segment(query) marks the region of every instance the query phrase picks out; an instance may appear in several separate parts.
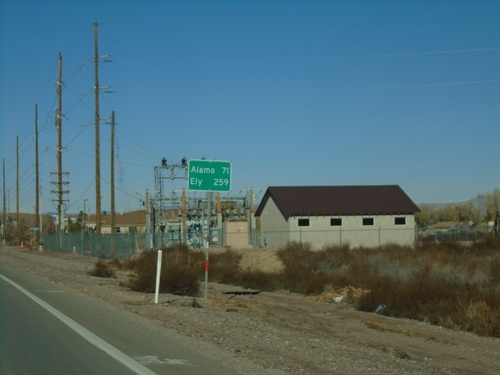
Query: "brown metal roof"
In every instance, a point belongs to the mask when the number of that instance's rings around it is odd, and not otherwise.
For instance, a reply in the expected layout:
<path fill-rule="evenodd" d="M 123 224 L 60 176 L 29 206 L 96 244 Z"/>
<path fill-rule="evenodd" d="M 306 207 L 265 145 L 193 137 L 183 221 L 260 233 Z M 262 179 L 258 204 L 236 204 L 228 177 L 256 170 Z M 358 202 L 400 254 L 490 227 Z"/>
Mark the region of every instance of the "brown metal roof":
<path fill-rule="evenodd" d="M 269 187 L 254 215 L 260 216 L 269 198 L 271 197 L 283 215 L 287 219 L 292 216 L 315 216 L 358 215 L 410 214 L 421 211 L 398 185 L 378 185 L 376 186 L 309 186 L 279 187 Z"/>
<path fill-rule="evenodd" d="M 117 213 L 115 215 L 115 226 L 144 226 L 146 223 L 146 210 L 138 210 L 121 214 Z M 109 226 L 111 223 L 111 214 L 105 214 L 107 215 L 101 214 L 101 221 L 104 226 Z M 96 219 L 96 215 L 94 214 L 90 215 L 84 219 L 89 223 L 95 223 Z"/>

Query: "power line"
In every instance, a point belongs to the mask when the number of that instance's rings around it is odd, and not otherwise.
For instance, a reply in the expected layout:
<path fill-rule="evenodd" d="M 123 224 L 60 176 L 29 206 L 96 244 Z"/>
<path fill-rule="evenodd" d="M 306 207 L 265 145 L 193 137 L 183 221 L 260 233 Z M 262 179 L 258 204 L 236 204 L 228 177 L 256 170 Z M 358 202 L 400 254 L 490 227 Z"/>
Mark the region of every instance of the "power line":
<path fill-rule="evenodd" d="M 486 48 L 477 48 L 454 50 L 428 51 L 414 52 L 404 52 L 396 53 L 376 54 L 354 55 L 326 56 L 298 57 L 256 58 L 254 59 L 224 59 L 190 60 L 177 60 L 179 61 L 168 60 L 175 63 L 247 63 L 283 62 L 322 61 L 328 61 L 354 59 L 382 58 L 391 57 L 405 57 L 424 56 L 454 54 L 490 52 L 500 51 L 500 47 L 488 47 Z"/>
<path fill-rule="evenodd" d="M 138 143 L 133 139 L 127 136 L 124 132 L 120 132 L 119 134 L 120 136 L 125 138 L 137 146 L 145 151 L 146 151 L 146 153 L 142 153 L 143 155 L 151 157 L 155 159 L 159 159 L 162 157 L 158 155 L 151 152 L 150 149 Z M 129 148 L 126 148 L 134 152 L 141 153 L 137 151 Z"/>
<path fill-rule="evenodd" d="M 87 187 L 83 193 L 75 200 L 69 205 L 69 209 L 70 208 L 78 203 L 84 196 L 87 192 L 92 186 L 94 184 L 95 178 Z"/>
<path fill-rule="evenodd" d="M 139 199 L 139 200 L 141 199 L 136 196 L 132 195 L 126 191 L 123 190 L 115 186 L 115 189 L 126 195 L 135 199 Z M 101 180 L 105 182 L 109 185 L 110 185 L 110 182 L 105 179 L 102 177 L 101 176 Z"/>
<path fill-rule="evenodd" d="M 87 126 L 84 126 L 69 142 L 68 141 L 64 147 L 65 148 L 66 148 L 82 134 L 87 128 Z"/>

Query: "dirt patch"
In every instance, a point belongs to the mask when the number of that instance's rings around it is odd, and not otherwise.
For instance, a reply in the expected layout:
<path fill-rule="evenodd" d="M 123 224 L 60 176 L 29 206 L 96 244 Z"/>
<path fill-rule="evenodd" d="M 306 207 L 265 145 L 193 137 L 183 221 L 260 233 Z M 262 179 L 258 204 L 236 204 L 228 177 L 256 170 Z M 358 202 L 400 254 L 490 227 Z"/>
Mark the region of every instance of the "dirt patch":
<path fill-rule="evenodd" d="M 208 299 L 162 294 L 158 305 L 154 304 L 154 295 L 134 292 L 119 285 L 128 279 L 129 275 L 126 271 L 116 271 L 115 278 L 105 279 L 91 276 L 89 272 L 94 269 L 97 259 L 71 254 L 29 252 L 18 248 L 2 248 L 0 252 L 0 267 L 17 269 L 67 286 L 149 319 L 165 329 L 177 332 L 193 346 L 244 374 L 416 374 L 500 374 L 500 340 L 442 328 L 411 320 L 391 318 L 373 313 L 358 312 L 351 304 L 363 292 L 354 288 L 332 289 L 316 297 L 306 297 L 285 291 L 253 294 L 224 293 L 244 290 L 238 287 L 209 283 Z M 471 315 L 484 313 L 479 305 L 470 307 Z"/>
<path fill-rule="evenodd" d="M 355 288 L 351 286 L 347 287 L 341 288 L 336 288 L 332 287 L 319 295 L 307 297 L 309 301 L 332 303 L 339 303 L 341 302 L 351 304 L 357 302 L 362 295 L 366 290 L 359 288 Z"/>

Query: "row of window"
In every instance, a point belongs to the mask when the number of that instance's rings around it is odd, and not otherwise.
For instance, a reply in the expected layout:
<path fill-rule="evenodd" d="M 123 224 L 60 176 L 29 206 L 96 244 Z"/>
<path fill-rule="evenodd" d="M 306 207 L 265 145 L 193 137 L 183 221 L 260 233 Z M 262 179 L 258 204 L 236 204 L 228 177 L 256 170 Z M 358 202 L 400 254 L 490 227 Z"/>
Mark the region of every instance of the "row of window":
<path fill-rule="evenodd" d="M 365 217 L 367 218 L 362 218 L 362 225 L 365 226 L 373 226 L 375 223 L 375 219 L 372 217 Z M 306 227 L 310 226 L 310 219 L 308 218 L 299 218 L 298 221 L 298 226 L 301 227 Z M 341 227 L 342 225 L 342 218 L 331 218 L 330 221 L 330 226 L 337 227 Z M 394 220 L 394 225 L 406 225 L 406 217 L 395 217 Z"/>
<path fill-rule="evenodd" d="M 132 234 L 136 234 L 137 232 L 137 227 L 133 226 L 129 227 L 129 233 Z M 121 227 L 117 226 L 115 228 L 115 233 L 121 233 Z"/>

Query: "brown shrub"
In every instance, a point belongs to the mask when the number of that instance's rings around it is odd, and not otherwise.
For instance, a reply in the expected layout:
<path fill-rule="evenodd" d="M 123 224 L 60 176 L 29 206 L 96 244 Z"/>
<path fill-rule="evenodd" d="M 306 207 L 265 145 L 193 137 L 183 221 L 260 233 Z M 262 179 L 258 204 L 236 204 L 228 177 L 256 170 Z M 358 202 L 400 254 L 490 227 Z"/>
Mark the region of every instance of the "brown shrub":
<path fill-rule="evenodd" d="M 467 301 L 459 300 L 455 305 L 456 311 L 448 316 L 448 319 L 445 325 L 450 328 L 457 330 L 462 330 L 472 332 L 479 335 L 491 336 L 496 337 L 500 337 L 500 312 L 498 309 L 498 305 L 495 309 L 486 300 L 469 300 Z"/>
<path fill-rule="evenodd" d="M 230 249 L 210 254 L 209 280 L 218 282 L 267 291 L 283 289 L 330 300 L 332 290 L 337 292 L 349 289 L 358 291 L 356 297 L 345 295 L 345 301 L 354 301 L 360 310 L 374 312 L 380 305 L 385 306 L 380 313 L 392 316 L 416 319 L 455 329 L 466 330 L 478 334 L 500 337 L 500 240 L 491 237 L 473 244 L 453 243 L 429 243 L 416 248 L 394 245 L 385 245 L 376 249 L 362 248 L 351 249 L 347 246 L 332 246 L 313 251 L 310 246 L 292 242 L 273 252 L 270 258 L 267 250 L 252 250 L 247 253 L 236 252 Z M 204 274 L 204 253 L 191 251 L 182 247 L 165 249 L 162 283 L 168 283 L 170 289 L 161 289 L 172 293 L 193 294 L 198 293 L 198 285 Z M 157 252 L 144 254 L 130 265 L 139 276 L 132 279 L 136 290 L 154 292 Z"/>
<path fill-rule="evenodd" d="M 496 250 L 483 248 L 481 252 L 447 244 L 441 247 L 433 245 L 431 250 L 424 248 L 414 260 L 418 266 L 413 274 L 408 278 L 393 279 L 381 277 L 377 280 L 375 275 L 370 290 L 363 295 L 358 303 L 358 309 L 365 311 L 375 311 L 379 305 L 385 306 L 382 313 L 386 315 L 416 319 L 451 328 L 469 331 L 478 334 L 498 337 L 500 329 L 500 296 L 498 285 L 493 276 L 500 263 L 500 258 Z M 389 262 L 386 267 L 394 267 Z"/>
<path fill-rule="evenodd" d="M 89 272 L 89 274 L 96 277 L 107 278 L 114 278 L 115 276 L 115 272 L 114 267 L 117 267 L 111 262 L 109 262 L 103 259 L 98 259 L 95 264 L 94 269 Z"/>
<path fill-rule="evenodd" d="M 195 296 L 199 294 L 199 279 L 202 272 L 202 262 L 200 262 L 200 254 L 193 253 L 185 246 L 174 246 L 164 249 L 163 251 L 159 290 L 162 293 L 169 293 L 181 295 Z M 134 273 L 126 284 L 124 285 L 135 291 L 150 293 L 155 291 L 156 281 L 158 251 L 142 253 L 140 257 L 134 261 L 133 269 Z"/>
<path fill-rule="evenodd" d="M 210 254 L 209 265 L 209 277 L 211 281 L 223 283 L 228 284 L 238 284 L 238 275 L 240 272 L 239 264 L 241 260 L 242 255 L 238 253 L 231 249 L 218 253 Z"/>

